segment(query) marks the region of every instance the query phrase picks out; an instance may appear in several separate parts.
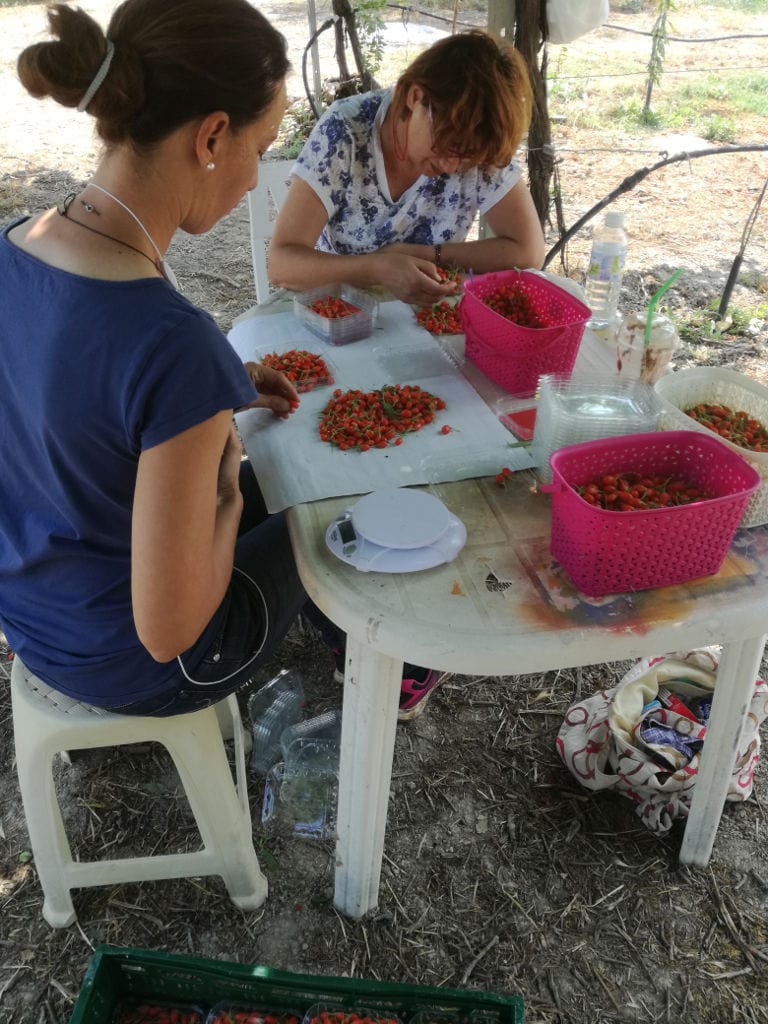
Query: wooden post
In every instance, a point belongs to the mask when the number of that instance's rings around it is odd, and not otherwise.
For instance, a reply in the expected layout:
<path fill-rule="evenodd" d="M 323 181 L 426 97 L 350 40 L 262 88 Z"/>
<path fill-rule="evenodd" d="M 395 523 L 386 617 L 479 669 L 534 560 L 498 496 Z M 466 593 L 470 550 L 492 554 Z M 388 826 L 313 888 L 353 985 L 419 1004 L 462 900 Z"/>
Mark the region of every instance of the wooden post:
<path fill-rule="evenodd" d="M 360 91 L 365 92 L 370 90 L 375 84 L 369 72 L 366 67 L 357 31 L 354 14 L 348 0 L 333 0 L 333 12 L 343 20 L 338 20 L 335 27 L 336 37 L 336 54 L 340 72 L 342 95 L 350 93 L 344 91 L 344 86 L 350 82 L 351 76 L 347 63 L 344 42 L 344 32 L 346 28 L 360 81 Z"/>
<path fill-rule="evenodd" d="M 551 129 L 548 111 L 546 87 L 546 51 L 541 52 L 547 33 L 546 0 L 489 0 L 488 29 L 512 41 L 525 60 L 530 75 L 534 101 L 528 139 L 528 151 L 527 162 L 531 194 L 542 226 L 548 222 L 550 203 L 550 187 L 554 166 L 554 157 L 551 142 Z"/>

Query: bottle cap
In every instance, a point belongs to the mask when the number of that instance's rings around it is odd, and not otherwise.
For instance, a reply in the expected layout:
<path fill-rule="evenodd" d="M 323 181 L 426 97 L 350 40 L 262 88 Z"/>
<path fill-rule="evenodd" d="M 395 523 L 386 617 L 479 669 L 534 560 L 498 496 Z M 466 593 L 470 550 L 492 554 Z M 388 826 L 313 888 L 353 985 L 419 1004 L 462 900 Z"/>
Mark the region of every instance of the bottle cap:
<path fill-rule="evenodd" d="M 605 226 L 611 228 L 623 228 L 624 224 L 624 214 L 620 211 L 608 211 L 605 216 Z"/>

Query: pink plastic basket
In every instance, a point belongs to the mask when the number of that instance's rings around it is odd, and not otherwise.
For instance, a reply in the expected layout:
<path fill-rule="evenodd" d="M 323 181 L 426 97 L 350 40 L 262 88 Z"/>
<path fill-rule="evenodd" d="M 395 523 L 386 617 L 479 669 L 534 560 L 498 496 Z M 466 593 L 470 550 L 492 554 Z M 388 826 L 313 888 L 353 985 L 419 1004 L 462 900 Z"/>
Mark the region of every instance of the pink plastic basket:
<path fill-rule="evenodd" d="M 625 435 L 563 447 L 550 456 L 554 482 L 541 488 L 553 493 L 551 552 L 584 594 L 594 596 L 665 586 L 716 573 L 721 566 L 747 502 L 761 481 L 758 473 L 743 457 L 729 450 L 716 439 L 690 430 Z M 604 475 L 628 472 L 668 476 L 687 481 L 713 497 L 684 506 L 627 512 L 605 510 L 588 504 L 574 489 Z"/>
<path fill-rule="evenodd" d="M 526 271 L 511 270 L 477 276 L 464 281 L 464 293 L 459 307 L 466 340 L 466 356 L 485 374 L 511 394 L 522 397 L 534 394 L 541 374 L 551 373 L 571 374 L 585 326 L 591 314 L 589 308 L 568 292 L 540 275 Z M 543 328 L 523 327 L 495 312 L 482 300 L 497 287 L 515 283 L 527 294 L 536 312 L 551 325 Z"/>

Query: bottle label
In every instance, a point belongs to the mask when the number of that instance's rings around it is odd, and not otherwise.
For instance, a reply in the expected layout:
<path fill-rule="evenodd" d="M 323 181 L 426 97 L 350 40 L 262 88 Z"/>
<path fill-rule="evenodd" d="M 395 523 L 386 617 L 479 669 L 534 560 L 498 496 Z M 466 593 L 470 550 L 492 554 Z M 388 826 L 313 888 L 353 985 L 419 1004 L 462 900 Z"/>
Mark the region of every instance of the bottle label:
<path fill-rule="evenodd" d="M 594 280 L 611 281 L 620 278 L 623 274 L 626 258 L 626 251 L 618 247 L 612 249 L 592 250 L 587 278 Z"/>

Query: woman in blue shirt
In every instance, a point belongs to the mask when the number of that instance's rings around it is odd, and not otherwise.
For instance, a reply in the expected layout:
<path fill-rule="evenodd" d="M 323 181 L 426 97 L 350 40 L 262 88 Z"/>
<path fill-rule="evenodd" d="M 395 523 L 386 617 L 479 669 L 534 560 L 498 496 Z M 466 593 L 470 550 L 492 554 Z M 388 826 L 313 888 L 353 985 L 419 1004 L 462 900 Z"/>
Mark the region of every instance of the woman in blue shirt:
<path fill-rule="evenodd" d="M 163 256 L 176 230 L 205 233 L 256 184 L 259 157 L 275 138 L 285 107 L 285 39 L 245 0 L 127 0 L 114 14 L 106 33 L 85 12 L 60 4 L 49 9 L 52 40 L 28 47 L 19 57 L 18 72 L 28 92 L 92 114 L 106 150 L 90 182 L 54 209 L 13 223 L 0 234 L 0 380 L 5 492 L 0 514 L 0 618 L 10 644 L 31 670 L 55 688 L 77 699 L 123 712 L 167 714 L 206 706 L 244 683 L 285 632 L 306 599 L 296 573 L 283 520 L 245 506 L 239 483 L 241 446 L 233 425 L 234 409 L 259 405 L 287 417 L 299 397 L 285 377 L 257 364 L 243 365 L 211 318 L 181 296 Z"/>
<path fill-rule="evenodd" d="M 29 669 L 54 688 L 76 699 L 123 713 L 165 715 L 197 710 L 246 685 L 304 607 L 340 655 L 344 640 L 308 601 L 298 578 L 283 515 L 269 517 L 233 425 L 233 410 L 260 405 L 285 418 L 299 405 L 296 391 L 283 375 L 255 363 L 242 364 L 212 318 L 181 296 L 164 255 L 175 232 L 205 233 L 257 184 L 259 158 L 274 140 L 285 110 L 286 41 L 246 0 L 128 0 L 114 12 L 106 33 L 84 12 L 59 3 L 49 9 L 52 40 L 27 47 L 18 60 L 19 75 L 28 92 L 92 114 L 106 150 L 91 180 L 52 210 L 15 222 L 0 232 L 0 390 L 0 435 L 3 439 L 4 499 L 0 506 L 0 619 L 10 645 Z M 403 681 L 409 709 L 428 696 L 436 677 L 425 670 Z"/>

